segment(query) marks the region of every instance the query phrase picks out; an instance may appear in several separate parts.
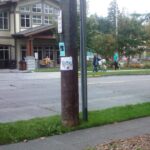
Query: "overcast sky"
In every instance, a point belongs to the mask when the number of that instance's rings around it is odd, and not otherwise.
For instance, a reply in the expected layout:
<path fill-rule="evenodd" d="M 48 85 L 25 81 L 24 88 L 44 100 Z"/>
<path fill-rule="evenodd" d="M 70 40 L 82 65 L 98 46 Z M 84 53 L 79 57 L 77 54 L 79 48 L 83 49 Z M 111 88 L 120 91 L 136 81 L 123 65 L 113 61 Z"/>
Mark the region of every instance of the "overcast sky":
<path fill-rule="evenodd" d="M 120 10 L 123 10 L 121 9 L 126 8 L 126 11 L 129 13 L 137 12 L 138 13 L 146 13 L 150 12 L 150 0 L 117 0 L 118 5 Z M 102 16 L 106 16 L 107 14 L 107 10 L 109 5 L 112 0 L 88 0 L 89 2 L 89 13 L 92 14 L 96 13 L 97 15 Z"/>

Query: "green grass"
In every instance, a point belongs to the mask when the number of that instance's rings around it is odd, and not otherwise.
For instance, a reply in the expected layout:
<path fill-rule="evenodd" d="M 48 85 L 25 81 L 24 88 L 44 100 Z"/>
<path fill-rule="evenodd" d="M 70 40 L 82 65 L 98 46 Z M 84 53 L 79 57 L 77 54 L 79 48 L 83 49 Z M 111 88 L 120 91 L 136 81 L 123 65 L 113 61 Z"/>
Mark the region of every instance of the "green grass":
<path fill-rule="evenodd" d="M 80 125 L 76 127 L 72 128 L 69 128 L 65 127 L 61 124 L 61 120 L 60 116 L 47 117 L 43 118 L 38 118 L 25 121 L 21 121 L 9 123 L 0 123 L 0 144 L 4 144 L 13 143 L 25 140 L 29 140 L 45 136 L 49 136 L 53 135 L 60 134 L 76 130 L 81 129 L 104 125 L 123 121 L 137 118 L 142 117 L 150 116 L 150 103 L 142 103 L 144 104 L 129 105 L 121 107 L 116 107 L 98 111 L 93 111 L 89 112 L 89 118 L 88 122 L 83 122 L 85 121 L 80 120 Z M 82 115 L 81 113 L 80 116 Z"/>
<path fill-rule="evenodd" d="M 88 72 L 87 75 L 89 77 L 94 77 L 107 76 L 122 75 L 150 75 L 150 69 L 141 69 L 137 70 L 136 69 L 132 70 L 118 70 L 114 71 L 116 70 L 112 71 L 108 72 L 109 71 L 103 72 Z"/>
<path fill-rule="evenodd" d="M 121 75 L 150 75 L 150 69 L 132 69 L 126 70 L 120 69 L 122 70 L 116 70 L 118 71 L 112 70 L 109 72 L 108 71 L 104 72 L 88 72 L 87 75 L 89 77 L 95 77 L 106 76 Z M 36 72 L 59 72 L 60 70 L 60 68 L 42 68 L 34 70 Z M 79 75 L 80 77 L 80 72 Z"/>
<path fill-rule="evenodd" d="M 33 70 L 36 72 L 59 72 L 60 70 L 60 68 L 58 67 L 54 67 L 56 68 L 40 68 Z"/>

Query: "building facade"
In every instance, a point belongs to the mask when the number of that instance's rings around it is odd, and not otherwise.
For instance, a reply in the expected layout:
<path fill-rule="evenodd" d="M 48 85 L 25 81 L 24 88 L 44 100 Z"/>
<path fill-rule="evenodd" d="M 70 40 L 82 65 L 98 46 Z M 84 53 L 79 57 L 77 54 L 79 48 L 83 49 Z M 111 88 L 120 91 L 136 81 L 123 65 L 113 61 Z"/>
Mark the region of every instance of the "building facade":
<path fill-rule="evenodd" d="M 42 60 L 45 56 L 49 56 L 55 64 L 59 63 L 59 57 L 58 44 L 56 34 L 56 30 L 57 18 L 59 14 L 60 10 L 58 1 L 54 0 L 1 0 L 0 3 L 0 69 L 11 68 L 18 68 L 20 61 L 25 59 L 26 56 L 33 56 L 36 52 L 38 55 L 38 60 Z"/>

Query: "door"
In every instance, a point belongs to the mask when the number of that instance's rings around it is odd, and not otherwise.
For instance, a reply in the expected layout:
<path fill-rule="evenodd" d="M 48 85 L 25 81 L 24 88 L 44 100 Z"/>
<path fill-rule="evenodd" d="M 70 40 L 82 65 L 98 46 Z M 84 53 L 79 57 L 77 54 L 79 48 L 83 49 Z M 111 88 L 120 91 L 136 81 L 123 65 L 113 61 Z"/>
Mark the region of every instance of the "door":
<path fill-rule="evenodd" d="M 9 63 L 10 55 L 10 51 L 9 46 L 0 46 L 0 69 L 5 69 L 9 68 Z"/>

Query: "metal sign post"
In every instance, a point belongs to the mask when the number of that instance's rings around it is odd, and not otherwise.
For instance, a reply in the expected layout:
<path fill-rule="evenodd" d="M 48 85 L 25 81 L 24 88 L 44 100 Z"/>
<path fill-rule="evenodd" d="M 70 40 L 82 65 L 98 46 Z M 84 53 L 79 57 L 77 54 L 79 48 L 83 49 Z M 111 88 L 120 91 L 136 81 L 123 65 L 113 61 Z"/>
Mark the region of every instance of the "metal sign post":
<path fill-rule="evenodd" d="M 82 106 L 83 120 L 86 121 L 88 120 L 88 115 L 87 98 L 87 72 L 86 55 L 86 38 L 85 34 L 86 32 L 85 28 L 86 20 L 86 0 L 80 0 L 80 54 L 81 70 L 81 88 L 82 92 L 81 90 L 82 98 Z"/>

